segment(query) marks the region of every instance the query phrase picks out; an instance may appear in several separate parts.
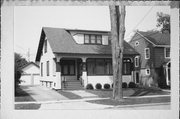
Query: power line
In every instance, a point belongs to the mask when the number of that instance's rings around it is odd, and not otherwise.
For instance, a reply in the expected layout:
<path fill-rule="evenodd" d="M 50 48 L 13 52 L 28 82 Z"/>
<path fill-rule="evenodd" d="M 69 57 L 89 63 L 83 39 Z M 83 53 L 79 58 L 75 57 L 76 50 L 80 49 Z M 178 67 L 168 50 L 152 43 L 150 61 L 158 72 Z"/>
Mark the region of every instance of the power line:
<path fill-rule="evenodd" d="M 138 23 L 133 29 L 134 31 L 140 24 L 147 16 L 149 14 L 153 8 L 153 6 L 152 6 L 145 15 Z M 129 36 L 130 35 L 132 31 L 131 31 L 125 36 Z"/>

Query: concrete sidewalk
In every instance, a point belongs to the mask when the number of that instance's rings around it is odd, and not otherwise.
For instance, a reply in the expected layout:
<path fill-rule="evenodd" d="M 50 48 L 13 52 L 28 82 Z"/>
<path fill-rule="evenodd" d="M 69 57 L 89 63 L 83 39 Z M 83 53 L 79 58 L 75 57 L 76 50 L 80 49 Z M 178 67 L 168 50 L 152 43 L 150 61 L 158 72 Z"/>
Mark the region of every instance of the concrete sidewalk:
<path fill-rule="evenodd" d="M 28 93 L 34 100 L 38 102 L 45 101 L 53 101 L 64 100 L 68 100 L 68 98 L 64 97 L 66 96 L 61 95 L 55 91 L 51 89 L 45 87 L 39 86 L 25 86 L 21 87 L 24 91 Z"/>

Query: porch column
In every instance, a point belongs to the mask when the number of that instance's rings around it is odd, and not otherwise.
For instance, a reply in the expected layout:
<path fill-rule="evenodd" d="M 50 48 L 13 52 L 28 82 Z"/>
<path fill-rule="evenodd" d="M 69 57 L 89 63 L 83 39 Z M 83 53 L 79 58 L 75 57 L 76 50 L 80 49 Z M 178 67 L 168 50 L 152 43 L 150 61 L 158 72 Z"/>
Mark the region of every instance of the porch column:
<path fill-rule="evenodd" d="M 54 87 L 53 85 L 54 89 L 61 89 L 61 72 L 60 59 L 62 58 L 56 58 L 56 79 L 54 83 Z"/>
<path fill-rule="evenodd" d="M 82 79 L 84 84 L 83 84 L 84 86 L 85 88 L 88 82 L 87 74 L 86 61 L 87 58 L 82 58 L 83 63 L 82 66 Z"/>

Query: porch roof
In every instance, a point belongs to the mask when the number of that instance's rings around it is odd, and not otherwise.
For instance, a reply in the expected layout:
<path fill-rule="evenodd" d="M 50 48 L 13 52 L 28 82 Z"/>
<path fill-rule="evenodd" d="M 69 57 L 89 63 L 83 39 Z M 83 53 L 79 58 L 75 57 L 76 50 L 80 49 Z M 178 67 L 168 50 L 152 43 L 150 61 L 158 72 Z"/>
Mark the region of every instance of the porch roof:
<path fill-rule="evenodd" d="M 38 61 L 38 52 L 39 54 L 39 59 L 40 57 L 41 51 L 43 46 L 44 38 L 42 38 L 46 36 L 51 48 L 53 53 L 74 54 L 90 54 L 99 55 L 97 54 L 106 55 L 111 55 L 111 45 L 97 45 L 77 44 L 67 29 L 57 28 L 43 27 L 42 30 L 41 36 L 40 40 L 37 54 L 36 61 Z M 131 55 L 137 55 L 140 53 L 137 53 L 125 40 L 124 43 L 124 54 Z"/>

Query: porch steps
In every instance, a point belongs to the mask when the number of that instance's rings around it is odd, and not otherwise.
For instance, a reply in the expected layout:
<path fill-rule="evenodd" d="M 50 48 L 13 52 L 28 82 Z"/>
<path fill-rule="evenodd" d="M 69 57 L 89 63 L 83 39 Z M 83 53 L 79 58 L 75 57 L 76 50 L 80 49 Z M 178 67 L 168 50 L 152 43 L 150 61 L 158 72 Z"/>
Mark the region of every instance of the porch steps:
<path fill-rule="evenodd" d="M 78 80 L 72 80 L 70 81 L 66 81 L 65 84 L 62 85 L 63 89 L 68 90 L 80 90 L 85 88 L 82 86 L 80 81 Z"/>

